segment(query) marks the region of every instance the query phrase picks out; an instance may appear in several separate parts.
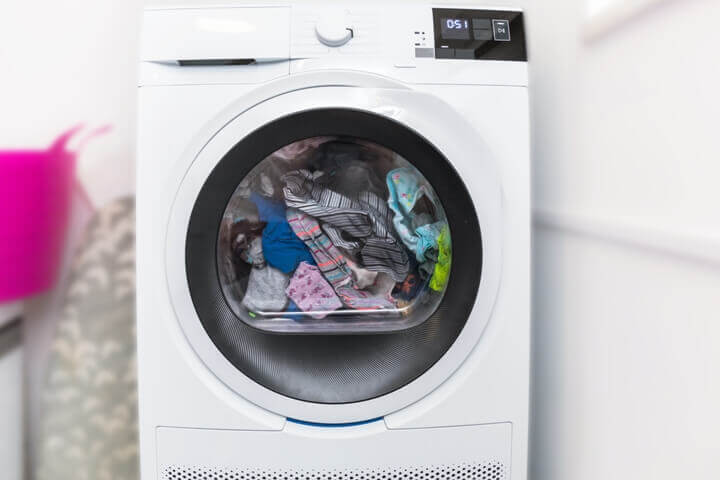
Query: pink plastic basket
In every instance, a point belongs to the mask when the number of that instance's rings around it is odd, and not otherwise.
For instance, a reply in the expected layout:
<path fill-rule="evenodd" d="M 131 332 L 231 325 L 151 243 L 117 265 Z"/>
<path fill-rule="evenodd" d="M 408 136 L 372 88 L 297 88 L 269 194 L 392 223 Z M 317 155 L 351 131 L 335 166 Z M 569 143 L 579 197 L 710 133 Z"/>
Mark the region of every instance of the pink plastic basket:
<path fill-rule="evenodd" d="M 26 150 L 0 151 L 0 303 L 39 293 L 52 287 L 56 279 L 63 250 L 70 211 L 71 195 L 74 184 L 76 153 L 67 149 L 67 143 L 82 127 L 77 127 L 60 136 L 48 150 Z"/>

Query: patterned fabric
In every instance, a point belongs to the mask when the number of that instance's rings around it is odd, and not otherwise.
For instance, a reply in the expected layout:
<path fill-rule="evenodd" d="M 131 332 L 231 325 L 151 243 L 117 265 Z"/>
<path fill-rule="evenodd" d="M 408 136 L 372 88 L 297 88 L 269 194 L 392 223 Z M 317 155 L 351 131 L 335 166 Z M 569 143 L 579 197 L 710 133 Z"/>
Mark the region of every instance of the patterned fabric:
<path fill-rule="evenodd" d="M 344 257 L 323 232 L 315 219 L 295 209 L 288 209 L 287 219 L 293 230 L 299 238 L 305 242 L 312 254 L 321 273 L 340 297 L 344 304 L 351 308 L 358 309 L 394 308 L 394 304 L 389 297 L 376 296 L 366 291 L 358 290 L 359 286 L 354 281 L 353 272 Z"/>
<path fill-rule="evenodd" d="M 392 214 L 384 201 L 372 192 L 365 191 L 352 198 L 337 192 L 327 187 L 322 178 L 318 179 L 307 170 L 297 170 L 282 176 L 285 183 L 284 193 L 286 204 L 330 225 L 330 231 L 326 230 L 332 241 L 338 246 L 344 246 L 338 238 L 341 234 L 353 237 L 352 242 L 358 242 L 360 256 L 365 267 L 370 270 L 388 273 L 398 281 L 402 281 L 409 271 L 407 250 L 394 236 L 391 229 Z"/>
<path fill-rule="evenodd" d="M 309 312 L 314 312 L 310 315 L 318 319 L 324 318 L 327 314 L 323 311 L 331 311 L 342 307 L 342 304 L 329 284 L 323 277 L 318 268 L 303 261 L 295 272 L 286 291 L 288 296 L 302 311 Z"/>
<path fill-rule="evenodd" d="M 339 229 L 327 223 L 322 225 L 323 230 L 335 246 L 341 248 L 352 255 L 358 255 L 363 243 L 359 241 L 349 240 L 344 237 L 342 230 Z"/>
<path fill-rule="evenodd" d="M 416 207 L 423 198 L 430 202 L 431 209 L 436 209 L 438 204 L 431 188 L 417 170 L 410 168 L 398 168 L 388 173 L 386 178 L 389 195 L 388 204 L 394 213 L 393 221 L 396 231 L 403 242 L 415 255 L 418 262 L 423 263 L 437 260 L 437 237 L 445 222 L 438 222 L 429 227 L 425 226 L 432 221 L 432 216 L 425 212 L 419 213 L 414 211 Z"/>
<path fill-rule="evenodd" d="M 423 288 L 425 284 L 419 273 L 415 272 L 411 272 L 404 281 L 396 284 L 393 292 L 393 296 L 401 300 L 410 301 L 414 299 Z"/>
<path fill-rule="evenodd" d="M 393 277 L 396 281 L 400 281 L 406 277 L 409 270 L 408 257 L 407 250 L 393 238 L 370 237 L 366 239 L 364 244 L 360 251 L 360 257 L 365 268 L 375 271 L 386 273 Z"/>
<path fill-rule="evenodd" d="M 352 273 L 340 251 L 332 244 L 330 240 L 323 232 L 315 219 L 293 208 L 288 208 L 287 213 L 287 220 L 296 236 L 304 242 L 309 249 L 319 269 L 327 281 L 335 288 L 345 285 L 352 282 Z"/>
<path fill-rule="evenodd" d="M 43 416 L 40 421 L 41 441 L 38 447 L 37 480 L 134 480 L 138 478 L 137 407 L 134 304 L 135 279 L 134 274 L 134 205 L 132 199 L 122 199 L 102 209 L 89 224 L 85 240 L 75 258 L 61 318 L 53 340 L 47 377 L 43 394 Z"/>

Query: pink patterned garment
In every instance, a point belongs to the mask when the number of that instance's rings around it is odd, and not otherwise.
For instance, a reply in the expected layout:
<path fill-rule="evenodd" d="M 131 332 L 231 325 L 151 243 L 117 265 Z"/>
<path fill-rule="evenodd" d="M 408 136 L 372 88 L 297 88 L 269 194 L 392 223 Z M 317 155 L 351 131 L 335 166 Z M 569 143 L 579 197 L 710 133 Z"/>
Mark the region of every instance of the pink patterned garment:
<path fill-rule="evenodd" d="M 308 312 L 312 312 L 311 317 L 319 319 L 323 318 L 327 315 L 323 311 L 332 311 L 344 306 L 330 285 L 325 279 L 318 268 L 305 262 L 301 262 L 290 281 L 286 293 L 302 311 Z"/>

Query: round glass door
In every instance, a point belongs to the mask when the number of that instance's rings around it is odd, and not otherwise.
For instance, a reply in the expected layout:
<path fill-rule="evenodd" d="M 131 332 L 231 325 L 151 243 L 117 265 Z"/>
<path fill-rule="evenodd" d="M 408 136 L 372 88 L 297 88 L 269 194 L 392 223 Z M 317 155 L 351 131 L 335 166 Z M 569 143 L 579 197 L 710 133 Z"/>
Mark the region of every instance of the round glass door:
<path fill-rule="evenodd" d="M 448 282 L 452 260 L 451 232 L 442 204 L 427 178 L 407 160 L 395 152 L 370 141 L 345 136 L 317 136 L 293 142 L 279 149 L 260 161 L 240 182 L 225 207 L 217 241 L 217 265 L 222 290 L 226 301 L 237 317 L 249 325 L 267 332 L 351 334 L 405 330 L 422 323 L 438 308 Z"/>
<path fill-rule="evenodd" d="M 234 368 L 258 385 L 290 399 L 323 404 L 340 404 L 368 401 L 403 388 L 431 368 L 455 343 L 470 317 L 480 285 L 483 256 L 481 231 L 473 202 L 462 179 L 442 153 L 412 129 L 381 115 L 357 110 L 328 108 L 303 111 L 280 117 L 243 136 L 215 163 L 195 197 L 185 237 L 185 269 L 190 299 L 207 338 Z"/>

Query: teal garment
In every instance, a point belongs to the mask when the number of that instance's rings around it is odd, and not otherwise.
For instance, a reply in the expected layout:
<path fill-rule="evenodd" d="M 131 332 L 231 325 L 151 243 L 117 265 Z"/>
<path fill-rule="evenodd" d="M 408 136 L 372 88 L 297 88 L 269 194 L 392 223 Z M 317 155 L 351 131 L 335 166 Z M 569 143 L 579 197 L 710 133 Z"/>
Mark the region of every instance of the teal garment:
<path fill-rule="evenodd" d="M 447 225 L 445 221 L 440 221 L 430 224 L 423 225 L 415 229 L 415 236 L 417 237 L 416 246 L 417 244 L 416 257 L 419 261 L 425 260 L 430 261 L 437 261 L 438 242 L 438 238 L 441 232 Z"/>
<path fill-rule="evenodd" d="M 437 213 L 439 205 L 431 188 L 419 172 L 412 168 L 399 168 L 389 172 L 386 179 L 389 194 L 388 205 L 394 213 L 393 222 L 397 233 L 407 248 L 414 253 L 418 263 L 434 262 L 437 258 L 437 238 L 447 222 L 441 221 L 432 223 L 432 217 L 427 213 L 416 213 L 414 209 L 420 199 L 426 197 Z"/>

